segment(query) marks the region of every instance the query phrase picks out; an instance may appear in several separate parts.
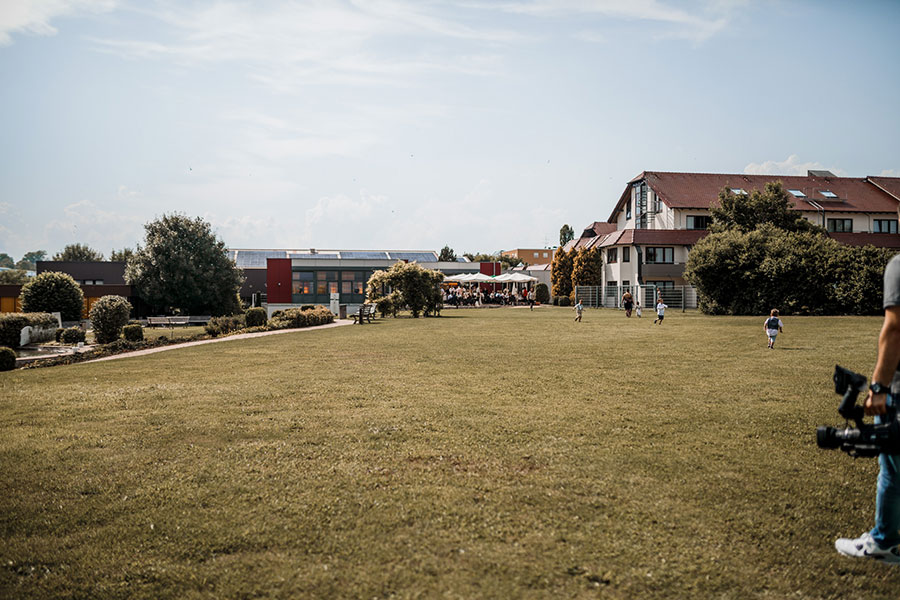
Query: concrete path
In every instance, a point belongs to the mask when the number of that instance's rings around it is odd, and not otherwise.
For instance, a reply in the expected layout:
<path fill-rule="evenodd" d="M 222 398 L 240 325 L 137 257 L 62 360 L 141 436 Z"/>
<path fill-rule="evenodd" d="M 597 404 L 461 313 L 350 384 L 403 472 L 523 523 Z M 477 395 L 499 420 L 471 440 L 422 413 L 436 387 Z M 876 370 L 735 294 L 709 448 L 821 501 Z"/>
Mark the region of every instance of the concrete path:
<path fill-rule="evenodd" d="M 330 324 L 296 329 L 288 329 L 241 334 L 217 338 L 207 339 L 174 344 L 130 352 L 118 354 L 82 362 L 77 364 L 84 364 L 140 356 L 188 347 L 206 344 L 225 342 L 236 340 L 267 336 L 272 335 L 310 331 L 343 326 L 352 324 L 353 322 L 349 320 L 339 320 Z"/>

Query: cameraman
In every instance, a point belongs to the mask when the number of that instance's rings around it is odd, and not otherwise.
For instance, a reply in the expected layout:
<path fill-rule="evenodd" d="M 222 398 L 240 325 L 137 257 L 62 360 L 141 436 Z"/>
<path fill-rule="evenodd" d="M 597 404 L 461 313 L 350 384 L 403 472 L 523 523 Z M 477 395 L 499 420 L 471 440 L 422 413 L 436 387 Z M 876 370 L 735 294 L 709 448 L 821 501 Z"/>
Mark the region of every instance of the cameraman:
<path fill-rule="evenodd" d="M 856 539 L 841 538 L 835 541 L 836 550 L 845 556 L 871 558 L 885 562 L 900 564 L 900 490 L 900 455 L 883 453 L 878 456 L 880 469 L 877 483 L 875 525 L 873 529 Z M 876 415 L 876 423 L 886 414 L 888 401 L 900 397 L 900 375 L 897 371 L 900 360 L 900 253 L 889 261 L 884 274 L 884 320 L 878 341 L 878 355 L 868 395 L 864 404 L 865 415 Z"/>

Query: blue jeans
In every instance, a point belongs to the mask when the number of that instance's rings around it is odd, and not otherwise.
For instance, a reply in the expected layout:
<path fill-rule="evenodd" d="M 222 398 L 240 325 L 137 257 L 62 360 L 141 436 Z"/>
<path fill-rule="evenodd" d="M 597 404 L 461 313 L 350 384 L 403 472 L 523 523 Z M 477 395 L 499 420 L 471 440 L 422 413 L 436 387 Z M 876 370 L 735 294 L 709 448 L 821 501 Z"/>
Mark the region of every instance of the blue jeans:
<path fill-rule="evenodd" d="M 869 532 L 873 539 L 881 548 L 889 548 L 900 543 L 900 499 L 900 455 L 880 454 L 879 459 L 880 468 L 877 483 L 875 527 Z M 875 416 L 875 423 L 881 423 L 881 417 Z M 887 401 L 893 404 L 890 394 Z"/>

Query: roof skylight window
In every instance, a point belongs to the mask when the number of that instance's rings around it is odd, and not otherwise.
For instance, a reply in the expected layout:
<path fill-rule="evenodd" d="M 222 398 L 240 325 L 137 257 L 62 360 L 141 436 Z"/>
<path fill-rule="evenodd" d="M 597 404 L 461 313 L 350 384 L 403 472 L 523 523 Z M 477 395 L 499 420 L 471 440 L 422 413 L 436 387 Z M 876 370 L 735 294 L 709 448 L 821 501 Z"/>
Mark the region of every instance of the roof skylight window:
<path fill-rule="evenodd" d="M 830 199 L 837 199 L 838 197 L 837 195 L 829 190 L 820 190 L 820 194 L 824 197 Z"/>
<path fill-rule="evenodd" d="M 729 188 L 729 189 L 733 194 L 740 195 L 746 195 L 747 193 L 746 191 L 741 188 Z"/>
<path fill-rule="evenodd" d="M 793 189 L 789 189 L 791 190 L 787 190 L 795 197 L 800 198 L 805 198 L 806 196 L 803 192 L 802 190 Z"/>

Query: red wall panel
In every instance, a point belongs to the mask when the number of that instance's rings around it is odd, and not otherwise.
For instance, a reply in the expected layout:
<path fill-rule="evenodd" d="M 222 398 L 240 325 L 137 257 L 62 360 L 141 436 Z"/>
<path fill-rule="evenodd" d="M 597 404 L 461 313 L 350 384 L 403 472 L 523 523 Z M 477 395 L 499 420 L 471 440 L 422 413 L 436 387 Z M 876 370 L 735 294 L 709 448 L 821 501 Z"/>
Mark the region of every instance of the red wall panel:
<path fill-rule="evenodd" d="M 291 259 L 277 259 L 269 258 L 267 261 L 267 283 L 266 290 L 268 303 L 291 303 L 291 287 L 292 283 L 291 276 Z"/>

